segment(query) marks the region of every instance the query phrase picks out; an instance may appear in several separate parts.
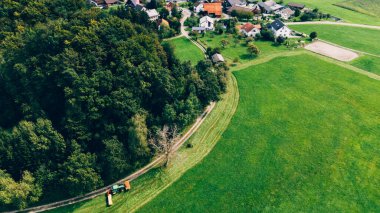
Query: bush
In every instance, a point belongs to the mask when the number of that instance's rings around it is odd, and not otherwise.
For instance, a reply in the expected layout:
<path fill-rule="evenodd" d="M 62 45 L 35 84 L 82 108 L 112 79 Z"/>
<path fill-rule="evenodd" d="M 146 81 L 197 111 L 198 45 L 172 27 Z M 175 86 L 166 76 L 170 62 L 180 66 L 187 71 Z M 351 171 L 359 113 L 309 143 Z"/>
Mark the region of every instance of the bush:
<path fill-rule="evenodd" d="M 317 32 L 313 31 L 315 32 L 311 32 L 310 35 L 310 39 L 312 39 L 312 40 L 316 38 L 317 38 Z"/>

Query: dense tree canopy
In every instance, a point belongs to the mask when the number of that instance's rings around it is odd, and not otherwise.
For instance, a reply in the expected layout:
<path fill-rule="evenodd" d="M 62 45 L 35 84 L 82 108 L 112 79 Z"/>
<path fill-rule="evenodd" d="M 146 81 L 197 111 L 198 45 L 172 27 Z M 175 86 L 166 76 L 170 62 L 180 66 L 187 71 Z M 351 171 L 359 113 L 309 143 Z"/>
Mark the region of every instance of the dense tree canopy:
<path fill-rule="evenodd" d="M 226 67 L 215 67 L 208 61 L 200 62 L 195 68 L 189 63 L 180 63 L 174 55 L 173 47 L 167 44 L 162 46 L 158 38 L 154 25 L 148 21 L 146 14 L 122 7 L 109 12 L 89 7 L 85 0 L 0 0 L 0 185 L 0 203 L 21 208 L 39 200 L 47 201 L 85 193 L 121 177 L 148 162 L 154 153 L 147 141 L 154 131 L 165 125 L 175 125 L 182 128 L 192 123 L 199 114 L 210 101 L 218 100 L 219 96 L 225 89 Z M 21 196 L 13 194 L 7 193 L 17 188 Z"/>

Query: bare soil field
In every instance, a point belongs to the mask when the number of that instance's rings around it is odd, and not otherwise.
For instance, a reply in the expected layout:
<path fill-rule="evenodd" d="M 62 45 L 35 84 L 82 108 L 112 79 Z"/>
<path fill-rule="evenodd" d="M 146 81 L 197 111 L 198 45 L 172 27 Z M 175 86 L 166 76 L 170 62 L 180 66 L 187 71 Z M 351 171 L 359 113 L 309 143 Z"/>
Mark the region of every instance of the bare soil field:
<path fill-rule="evenodd" d="M 305 49 L 317 53 L 337 60 L 346 62 L 351 61 L 359 56 L 358 54 L 352 51 L 345 49 L 320 41 L 316 41 L 306 46 Z"/>

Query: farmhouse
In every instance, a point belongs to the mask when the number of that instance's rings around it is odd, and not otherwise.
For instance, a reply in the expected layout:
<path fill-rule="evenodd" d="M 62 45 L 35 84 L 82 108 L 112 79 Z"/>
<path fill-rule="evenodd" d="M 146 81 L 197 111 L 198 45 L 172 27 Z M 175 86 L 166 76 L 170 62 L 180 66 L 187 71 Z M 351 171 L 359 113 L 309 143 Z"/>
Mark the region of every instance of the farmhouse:
<path fill-rule="evenodd" d="M 241 26 L 243 27 L 240 28 L 240 32 L 247 36 L 251 37 L 255 37 L 256 35 L 256 34 L 260 33 L 261 27 L 261 25 L 254 25 L 251 23 L 247 23 Z"/>
<path fill-rule="evenodd" d="M 289 8 L 285 8 L 279 11 L 276 11 L 275 13 L 280 15 L 281 17 L 282 18 L 286 20 L 287 20 L 294 15 L 295 12 Z"/>
<path fill-rule="evenodd" d="M 271 11 L 276 11 L 282 8 L 283 8 L 283 6 L 279 4 L 278 4 L 274 1 L 272 0 L 270 0 L 263 3 L 268 6 L 269 8 L 270 6 Z"/>
<path fill-rule="evenodd" d="M 159 17 L 159 13 L 156 11 L 158 10 L 152 9 L 148 10 L 146 12 L 148 16 L 150 21 L 156 21 Z"/>
<path fill-rule="evenodd" d="M 277 19 L 273 22 L 267 25 L 268 29 L 270 29 L 273 33 L 276 38 L 280 36 L 284 37 L 286 38 L 290 36 L 292 31 L 287 27 L 284 23 Z"/>
<path fill-rule="evenodd" d="M 293 9 L 300 9 L 301 10 L 305 8 L 305 5 L 297 3 L 291 3 L 293 2 L 289 3 L 288 2 L 288 7 L 292 8 Z"/>
<path fill-rule="evenodd" d="M 214 63 L 218 63 L 223 62 L 225 61 L 222 55 L 217 53 L 213 55 L 212 56 L 212 60 Z"/>
<path fill-rule="evenodd" d="M 201 18 L 200 21 L 199 27 L 202 27 L 206 29 L 207 30 L 214 30 L 214 19 L 208 16 L 205 16 Z"/>
<path fill-rule="evenodd" d="M 203 11 L 207 12 L 208 15 L 212 15 L 216 17 L 221 17 L 222 13 L 222 7 L 221 2 L 215 2 L 213 3 L 203 3 Z"/>

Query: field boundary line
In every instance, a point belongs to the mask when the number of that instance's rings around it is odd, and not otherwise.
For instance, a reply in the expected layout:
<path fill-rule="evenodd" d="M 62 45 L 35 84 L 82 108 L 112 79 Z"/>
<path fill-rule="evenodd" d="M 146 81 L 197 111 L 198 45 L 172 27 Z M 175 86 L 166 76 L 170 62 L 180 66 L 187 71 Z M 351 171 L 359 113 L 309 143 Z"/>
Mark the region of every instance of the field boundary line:
<path fill-rule="evenodd" d="M 372 25 L 358 24 L 342 22 L 338 22 L 322 21 L 311 21 L 309 22 L 288 22 L 284 24 L 289 25 L 337 25 L 344 26 L 357 27 L 371 29 L 380 30 L 380 26 Z"/>

